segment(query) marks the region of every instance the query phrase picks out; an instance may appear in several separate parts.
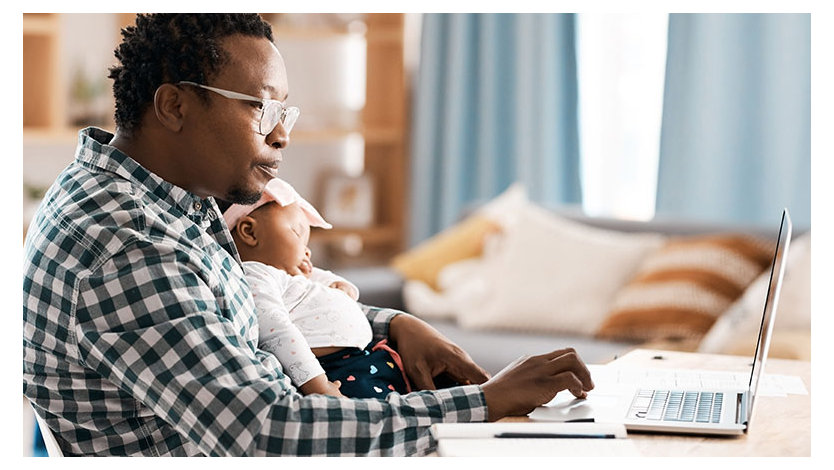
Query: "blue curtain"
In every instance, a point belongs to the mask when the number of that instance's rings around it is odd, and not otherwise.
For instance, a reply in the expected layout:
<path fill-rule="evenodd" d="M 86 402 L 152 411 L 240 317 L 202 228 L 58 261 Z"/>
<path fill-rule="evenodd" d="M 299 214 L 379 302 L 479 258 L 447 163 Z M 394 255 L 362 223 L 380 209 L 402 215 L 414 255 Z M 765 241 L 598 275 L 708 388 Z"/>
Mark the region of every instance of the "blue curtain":
<path fill-rule="evenodd" d="M 698 219 L 759 225 L 775 225 L 783 207 L 789 207 L 796 227 L 810 227 L 810 14 L 671 14 L 670 22 L 658 182 L 657 213 Z"/>
<path fill-rule="evenodd" d="M 577 119 L 577 96 L 574 18 L 573 14 L 426 14 L 423 19 L 420 66 L 415 89 L 411 156 L 410 243 L 414 244 L 455 223 L 465 208 L 495 196 L 517 180 L 525 185 L 532 200 L 543 203 L 577 203 L 581 201 Z"/>

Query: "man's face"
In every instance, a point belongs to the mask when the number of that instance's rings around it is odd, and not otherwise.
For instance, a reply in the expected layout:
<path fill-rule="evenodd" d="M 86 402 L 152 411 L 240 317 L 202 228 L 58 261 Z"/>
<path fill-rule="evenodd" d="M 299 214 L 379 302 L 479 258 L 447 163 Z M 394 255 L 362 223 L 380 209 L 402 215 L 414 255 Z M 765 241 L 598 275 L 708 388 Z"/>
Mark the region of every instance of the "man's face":
<path fill-rule="evenodd" d="M 299 204 L 295 203 L 285 206 L 272 202 L 264 205 L 251 214 L 257 219 L 257 237 L 259 245 L 263 244 L 259 257 L 261 262 L 285 271 L 291 275 L 303 275 L 309 278 L 312 271 L 311 254 L 308 248 L 310 233 L 310 226 Z"/>
<path fill-rule="evenodd" d="M 195 100 L 192 112 L 188 114 L 183 138 L 187 140 L 187 150 L 193 160 L 189 164 L 190 181 L 194 182 L 191 191 L 202 196 L 214 196 L 235 203 L 253 203 L 258 199 L 266 183 L 274 176 L 282 157 L 281 149 L 288 145 L 289 138 L 281 123 L 266 136 L 258 134 L 259 106 L 250 102 L 232 99 L 208 92 L 209 104 L 205 105 Z M 222 45 L 230 59 L 206 85 L 263 98 L 284 101 L 288 98 L 288 87 L 284 62 L 277 49 L 268 39 L 234 35 L 223 40 Z"/>

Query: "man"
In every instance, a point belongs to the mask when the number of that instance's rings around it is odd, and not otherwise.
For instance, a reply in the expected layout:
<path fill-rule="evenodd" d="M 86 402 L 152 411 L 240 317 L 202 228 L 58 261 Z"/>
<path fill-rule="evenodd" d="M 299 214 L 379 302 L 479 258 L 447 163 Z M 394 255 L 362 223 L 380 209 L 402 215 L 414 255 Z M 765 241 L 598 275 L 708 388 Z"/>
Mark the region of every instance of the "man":
<path fill-rule="evenodd" d="M 24 247 L 24 392 L 55 434 L 65 454 L 92 455 L 410 455 L 428 453 L 435 446 L 427 430 L 435 422 L 496 420 L 508 415 L 524 414 L 565 388 L 580 397 L 593 387 L 587 368 L 571 349 L 522 360 L 491 379 L 465 353 L 419 319 L 396 311 L 364 307 L 376 339 L 388 337 L 400 351 L 407 373 L 421 391 L 380 400 L 339 399 L 322 395 L 300 396 L 273 355 L 257 349 L 257 327 L 253 301 L 240 266 L 240 258 L 214 198 L 245 204 L 255 202 L 280 163 L 297 110 L 285 106 L 289 91 L 283 61 L 272 41 L 271 28 L 256 15 L 139 15 L 136 26 L 127 28 L 116 55 L 121 63 L 111 69 L 116 101 L 116 135 L 92 127 L 81 131 L 76 158 L 51 187 L 30 228 Z M 444 372 L 465 385 L 434 391 L 433 377 Z"/>

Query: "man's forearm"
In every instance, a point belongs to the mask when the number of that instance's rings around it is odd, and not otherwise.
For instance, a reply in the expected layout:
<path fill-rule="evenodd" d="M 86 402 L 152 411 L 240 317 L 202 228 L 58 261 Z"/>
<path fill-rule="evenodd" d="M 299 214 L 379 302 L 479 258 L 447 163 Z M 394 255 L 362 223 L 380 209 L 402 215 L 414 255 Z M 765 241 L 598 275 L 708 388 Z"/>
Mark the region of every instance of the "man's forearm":
<path fill-rule="evenodd" d="M 319 395 L 311 395 L 294 401 L 292 408 L 286 408 L 280 403 L 273 407 L 264 426 L 264 435 L 256 439 L 259 448 L 252 450 L 251 455 L 407 456 L 427 454 L 435 449 L 436 443 L 430 433 L 430 425 L 442 422 L 483 422 L 487 419 L 484 397 L 478 384 L 435 391 L 412 392 L 406 395 L 390 393 L 385 400 L 373 399 L 341 399 Z M 339 406 L 334 406 L 333 400 L 340 400 Z"/>

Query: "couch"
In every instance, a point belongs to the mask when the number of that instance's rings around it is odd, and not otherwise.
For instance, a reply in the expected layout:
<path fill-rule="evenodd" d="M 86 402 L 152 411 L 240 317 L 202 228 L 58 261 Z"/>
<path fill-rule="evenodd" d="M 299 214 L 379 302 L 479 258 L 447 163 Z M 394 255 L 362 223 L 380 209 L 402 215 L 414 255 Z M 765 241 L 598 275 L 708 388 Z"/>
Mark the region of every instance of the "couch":
<path fill-rule="evenodd" d="M 659 218 L 647 223 L 585 216 L 574 208 L 545 210 L 516 195 L 512 203 L 505 197 L 464 218 L 460 224 L 395 259 L 392 265 L 341 270 L 341 274 L 358 285 L 362 303 L 404 310 L 423 318 L 469 353 L 474 361 L 493 374 L 523 354 L 537 354 L 564 347 L 574 347 L 587 363 L 604 363 L 637 347 L 641 347 L 752 355 L 766 287 L 765 283 L 777 234 L 779 214 L 775 213 L 773 227 L 743 227 Z M 796 226 L 770 356 L 810 360 L 810 229 Z M 448 289 L 463 279 L 469 279 L 480 269 L 481 277 L 493 278 L 492 288 L 478 291 L 470 285 L 455 292 Z M 688 272 L 675 268 L 676 276 L 671 282 L 650 272 L 662 265 L 691 262 L 696 266 Z M 434 278 L 427 280 L 415 267 L 428 259 L 430 264 L 447 255 L 449 251 L 462 253 L 434 266 Z M 516 269 L 499 264 L 526 250 L 534 250 L 526 267 Z M 730 247 L 744 253 L 747 272 L 724 257 Z M 694 291 L 687 276 L 696 276 L 703 285 Z M 526 212 L 527 219 L 508 221 L 505 216 Z M 473 219 L 495 221 L 473 230 Z M 521 238 L 513 242 L 506 233 L 515 230 Z M 498 238 L 497 247 L 490 249 L 488 237 Z M 738 276 L 731 288 L 724 278 Z M 674 297 L 656 302 L 655 297 L 665 295 Z M 713 286 L 716 292 L 701 289 L 705 285 Z M 526 292 L 521 298 L 512 296 L 519 292 Z M 454 304 L 457 310 L 442 308 Z"/>

